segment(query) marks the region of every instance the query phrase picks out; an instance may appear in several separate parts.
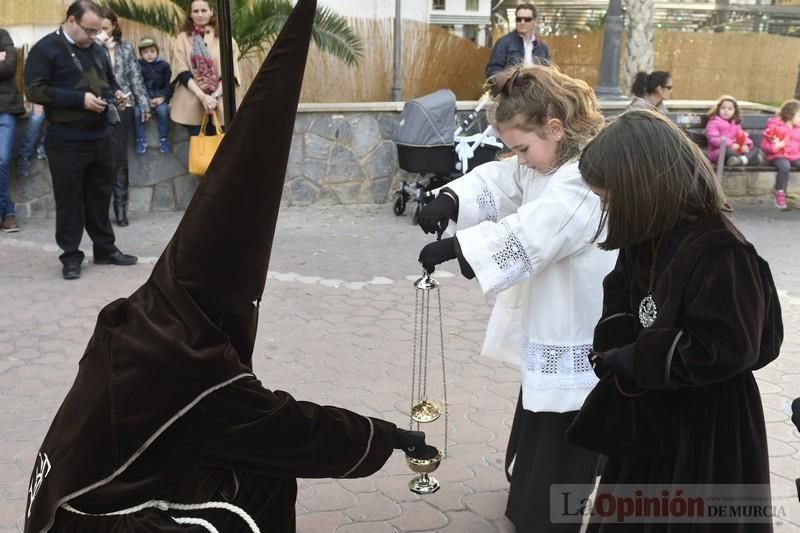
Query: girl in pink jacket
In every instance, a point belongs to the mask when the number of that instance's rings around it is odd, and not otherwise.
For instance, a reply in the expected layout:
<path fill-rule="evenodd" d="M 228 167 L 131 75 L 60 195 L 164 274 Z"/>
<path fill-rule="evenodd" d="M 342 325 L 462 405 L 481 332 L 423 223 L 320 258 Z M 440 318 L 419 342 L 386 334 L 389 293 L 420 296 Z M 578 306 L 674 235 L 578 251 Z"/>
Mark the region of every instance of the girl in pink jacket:
<path fill-rule="evenodd" d="M 712 163 L 717 163 L 720 156 L 722 138 L 726 139 L 725 160 L 727 166 L 734 166 L 751 164 L 756 165 L 763 164 L 763 156 L 759 148 L 754 146 L 754 143 L 747 133 L 741 128 L 741 115 L 739 106 L 735 98 L 728 95 L 722 95 L 708 114 L 708 121 L 705 128 L 705 132 L 708 142 L 708 156 Z"/>
<path fill-rule="evenodd" d="M 768 161 L 777 168 L 776 182 L 774 194 L 776 206 L 781 209 L 787 209 L 786 196 L 786 191 L 789 179 L 789 173 L 792 168 L 800 168 L 800 100 L 789 100 L 784 102 L 776 115 L 768 121 L 762 137 L 761 147 L 766 154 Z"/>

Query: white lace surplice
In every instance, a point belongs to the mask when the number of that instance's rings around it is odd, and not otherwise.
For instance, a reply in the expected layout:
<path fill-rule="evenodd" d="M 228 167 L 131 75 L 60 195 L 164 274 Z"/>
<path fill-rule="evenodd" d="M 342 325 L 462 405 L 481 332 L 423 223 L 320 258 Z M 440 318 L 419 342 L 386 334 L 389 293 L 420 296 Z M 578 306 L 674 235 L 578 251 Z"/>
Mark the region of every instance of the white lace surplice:
<path fill-rule="evenodd" d="M 522 375 L 523 407 L 531 411 L 567 412 L 578 409 L 597 380 L 588 362 L 593 332 L 602 310 L 602 280 L 613 268 L 617 253 L 603 251 L 589 242 L 596 232 L 600 216 L 599 200 L 585 185 L 579 175 L 577 162 L 570 162 L 548 176 L 520 165 L 515 158 L 484 164 L 448 185 L 459 197 L 459 209 L 456 233 L 462 253 L 473 269 L 484 293 L 497 296 L 482 349 L 484 355 L 520 365 Z"/>

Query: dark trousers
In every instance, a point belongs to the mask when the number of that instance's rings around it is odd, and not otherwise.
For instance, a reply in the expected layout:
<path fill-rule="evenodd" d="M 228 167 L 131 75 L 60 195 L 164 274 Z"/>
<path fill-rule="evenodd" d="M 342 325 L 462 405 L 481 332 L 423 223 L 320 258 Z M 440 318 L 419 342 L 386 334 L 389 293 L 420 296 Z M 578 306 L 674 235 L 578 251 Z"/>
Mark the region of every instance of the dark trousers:
<path fill-rule="evenodd" d="M 132 128 L 133 116 L 133 107 L 128 107 L 123 111 L 119 112 L 121 121 L 114 126 L 112 137 L 114 148 L 114 185 L 113 190 L 114 202 L 117 206 L 127 204 L 129 183 L 128 158 L 129 134 Z"/>
<path fill-rule="evenodd" d="M 45 142 L 53 185 L 53 191 L 56 208 L 56 242 L 63 252 L 59 259 L 64 263 L 82 260 L 85 254 L 79 249 L 84 227 L 92 240 L 94 257 L 107 256 L 117 251 L 114 234 L 109 218 L 109 207 L 113 178 L 113 143 L 110 137 L 86 141 L 68 141 L 48 135 Z"/>
<path fill-rule="evenodd" d="M 796 169 L 800 168 L 800 160 L 791 161 L 784 158 L 779 158 L 772 160 L 771 164 L 777 168 L 775 190 L 786 190 L 788 186 L 790 170 L 792 168 Z"/>

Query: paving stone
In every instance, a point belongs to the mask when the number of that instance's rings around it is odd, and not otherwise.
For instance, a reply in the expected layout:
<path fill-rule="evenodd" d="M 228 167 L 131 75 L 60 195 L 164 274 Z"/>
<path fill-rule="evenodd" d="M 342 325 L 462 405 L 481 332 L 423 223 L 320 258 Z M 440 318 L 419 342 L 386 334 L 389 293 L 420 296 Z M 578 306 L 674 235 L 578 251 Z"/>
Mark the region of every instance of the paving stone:
<path fill-rule="evenodd" d="M 343 511 L 343 513 L 355 522 L 372 522 L 381 520 L 385 521 L 399 516 L 401 509 L 396 503 L 381 494 L 372 493 L 370 494 L 359 494 L 355 505 Z"/>
<path fill-rule="evenodd" d="M 352 507 L 357 500 L 353 495 L 338 484 L 333 482 L 314 485 L 314 494 L 307 498 L 299 501 L 311 511 L 329 511 L 345 509 Z"/>
<path fill-rule="evenodd" d="M 397 518 L 393 519 L 390 523 L 402 531 L 430 531 L 441 528 L 447 525 L 447 518 L 442 512 L 422 501 L 414 502 L 401 503 L 402 514 Z"/>

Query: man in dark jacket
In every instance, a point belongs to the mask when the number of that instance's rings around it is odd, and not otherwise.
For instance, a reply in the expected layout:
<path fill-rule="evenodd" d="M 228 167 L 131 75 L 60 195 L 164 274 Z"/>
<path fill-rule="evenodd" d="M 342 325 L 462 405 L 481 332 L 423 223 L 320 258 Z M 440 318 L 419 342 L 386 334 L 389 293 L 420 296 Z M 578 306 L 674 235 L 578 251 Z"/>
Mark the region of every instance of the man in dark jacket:
<path fill-rule="evenodd" d="M 9 181 L 17 116 L 24 113 L 23 102 L 16 85 L 17 55 L 14 44 L 8 32 L 0 28 L 0 228 L 5 232 L 18 232 L 15 207 L 9 196 Z"/>
<path fill-rule="evenodd" d="M 547 45 L 536 37 L 537 11 L 535 5 L 528 3 L 518 4 L 515 13 L 516 29 L 498 40 L 494 47 L 485 71 L 487 79 L 509 66 L 521 63 L 527 64 L 542 63 L 550 63 L 550 54 Z"/>
<path fill-rule="evenodd" d="M 117 106 L 124 106 L 127 100 L 116 81 L 107 54 L 93 39 L 101 30 L 102 16 L 98 5 L 93 0 L 77 0 L 69 6 L 65 21 L 56 32 L 46 35 L 31 48 L 25 67 L 26 96 L 30 101 L 44 105 L 49 127 L 46 139 L 46 148 L 53 184 L 53 190 L 56 207 L 56 240 L 63 253 L 60 257 L 64 279 L 79 279 L 84 253 L 79 249 L 84 227 L 92 240 L 94 264 L 132 265 L 138 261 L 135 256 L 124 254 L 115 246 L 115 237 L 109 219 L 109 207 L 113 183 L 112 125 L 120 121 Z"/>
<path fill-rule="evenodd" d="M 160 147 L 160 153 L 167 153 L 171 151 L 171 147 L 168 141 L 169 121 L 168 103 L 173 93 L 173 88 L 171 84 L 171 68 L 169 63 L 160 57 L 158 45 L 152 37 L 143 37 L 138 44 L 138 49 L 141 57 L 138 61 L 141 69 L 151 108 L 158 118 Z M 134 122 L 136 133 L 136 150 L 138 154 L 145 154 L 147 146 L 145 136 L 145 125 L 137 116 Z M 139 114 L 134 108 L 134 116 Z"/>

